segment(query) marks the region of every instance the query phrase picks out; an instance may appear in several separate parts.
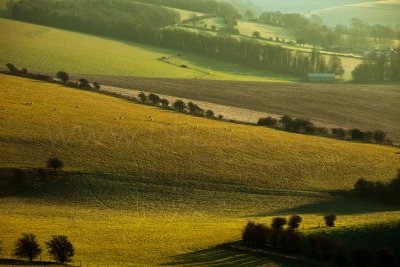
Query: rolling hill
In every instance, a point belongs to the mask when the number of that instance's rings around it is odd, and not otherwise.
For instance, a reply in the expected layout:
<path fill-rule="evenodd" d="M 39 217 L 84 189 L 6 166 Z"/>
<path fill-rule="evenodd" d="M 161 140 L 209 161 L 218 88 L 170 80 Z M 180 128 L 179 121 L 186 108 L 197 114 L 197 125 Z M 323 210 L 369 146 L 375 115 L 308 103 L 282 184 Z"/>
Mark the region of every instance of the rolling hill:
<path fill-rule="evenodd" d="M 287 114 L 299 117 L 305 117 L 327 127 L 360 128 L 366 130 L 373 130 L 381 129 L 387 132 L 396 143 L 400 140 L 400 129 L 399 112 L 396 105 L 400 100 L 400 91 L 398 85 L 368 85 L 346 84 L 319 84 L 297 83 L 276 83 L 196 80 L 172 79 L 155 79 L 131 77 L 105 76 L 88 76 L 93 81 L 98 81 L 104 84 L 124 88 L 140 90 L 149 92 L 211 103 L 226 106 L 228 110 L 233 107 L 259 112 L 280 116 Z M 262 115 L 256 115 L 250 122 L 256 122 Z M 223 115 L 230 115 L 221 111 Z M 84 76 L 76 76 L 77 79 Z"/>
<path fill-rule="evenodd" d="M 393 207 L 379 204 L 367 204 L 363 201 L 334 195 L 329 190 L 350 188 L 359 177 L 385 181 L 392 178 L 400 162 L 399 150 L 391 147 L 344 142 L 317 137 L 292 134 L 263 128 L 234 124 L 194 117 L 153 107 L 145 106 L 103 95 L 15 77 L 0 75 L 0 128 L 0 167 L 2 183 L 13 182 L 12 168 L 29 170 L 44 166 L 47 159 L 52 156 L 61 157 L 67 166 L 57 177 L 28 191 L 13 193 L 4 189 L 0 191 L 0 223 L 6 255 L 11 253 L 12 243 L 21 232 L 31 231 L 37 233 L 41 243 L 53 234 L 67 234 L 78 248 L 75 262 L 99 264 L 143 266 L 172 263 L 175 256 L 207 248 L 240 238 L 240 229 L 250 217 L 267 223 L 274 214 L 304 213 L 305 228 L 315 227 L 325 212 L 338 211 L 340 225 L 350 225 L 397 219 L 400 214 Z M 293 266 L 284 262 L 271 260 L 275 266 Z M 254 256 L 241 259 L 248 265 L 255 261 Z"/>
<path fill-rule="evenodd" d="M 190 54 L 177 51 L 152 47 L 135 43 L 130 43 L 46 27 L 0 18 L 0 32 L 2 36 L 0 43 L 2 51 L 0 58 L 0 64 L 4 65 L 11 62 L 17 66 L 39 71 L 56 72 L 60 70 L 64 70 L 70 73 L 108 75 L 124 75 L 154 77 L 171 77 L 193 79 L 250 80 L 271 81 L 292 81 L 297 79 L 292 77 L 254 69 Z M 163 57 L 168 58 L 171 63 L 169 64 L 158 59 Z M 180 68 L 184 64 L 189 68 Z"/>

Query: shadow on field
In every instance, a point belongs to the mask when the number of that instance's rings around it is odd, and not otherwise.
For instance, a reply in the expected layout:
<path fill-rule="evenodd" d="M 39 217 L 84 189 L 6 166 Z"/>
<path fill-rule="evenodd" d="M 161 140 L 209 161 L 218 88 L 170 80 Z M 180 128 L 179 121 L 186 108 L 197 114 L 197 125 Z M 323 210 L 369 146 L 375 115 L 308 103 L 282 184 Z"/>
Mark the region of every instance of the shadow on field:
<path fill-rule="evenodd" d="M 19 266 L 17 265 L 30 266 L 61 266 L 59 265 L 58 265 L 53 262 L 31 262 L 22 260 L 8 259 L 0 259 L 0 266 L 3 265 L 8 265 L 6 266 L 14 265 Z"/>
<path fill-rule="evenodd" d="M 163 264 L 165 266 L 221 266 L 219 267 L 227 266 L 239 267 L 262 266 L 282 266 L 286 267 L 293 266 L 306 266 L 301 263 L 296 261 L 293 259 L 289 260 L 279 256 L 273 255 L 270 256 L 251 251 L 244 251 L 230 246 L 230 244 L 223 244 L 207 249 L 183 254 L 175 256 L 171 262 Z"/>
<path fill-rule="evenodd" d="M 398 211 L 400 208 L 396 206 L 392 205 L 384 204 L 374 201 L 363 200 L 355 197 L 345 196 L 347 197 L 340 197 L 318 202 L 312 203 L 291 208 L 278 210 L 270 212 L 263 212 L 246 216 L 247 217 L 260 217 L 282 215 L 305 214 L 319 214 L 324 215 L 330 213 L 341 215 L 362 214 L 378 212 Z"/>

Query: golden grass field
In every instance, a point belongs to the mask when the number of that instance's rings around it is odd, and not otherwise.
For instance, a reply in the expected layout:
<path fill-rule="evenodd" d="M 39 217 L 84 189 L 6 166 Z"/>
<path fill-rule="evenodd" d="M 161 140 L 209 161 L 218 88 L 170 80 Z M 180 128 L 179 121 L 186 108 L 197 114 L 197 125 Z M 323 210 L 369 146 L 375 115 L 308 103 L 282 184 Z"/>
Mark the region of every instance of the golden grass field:
<path fill-rule="evenodd" d="M 150 92 L 180 98 L 190 99 L 201 104 L 206 108 L 210 107 L 220 114 L 224 115 L 228 118 L 233 118 L 238 120 L 256 122 L 260 117 L 264 117 L 268 114 L 274 116 L 282 116 L 286 114 L 297 117 L 304 117 L 326 127 L 342 127 L 347 129 L 358 128 L 368 131 L 372 131 L 380 129 L 386 131 L 389 137 L 397 144 L 400 140 L 400 114 L 397 104 L 400 100 L 400 87 L 396 85 L 368 85 L 346 84 L 321 84 L 299 83 L 267 83 L 228 81 L 192 80 L 176 79 L 164 79 L 111 76 L 95 76 L 76 76 L 76 78 L 84 77 L 90 80 L 117 87 Z"/>
<path fill-rule="evenodd" d="M 385 181 L 393 177 L 400 162 L 399 148 L 344 142 L 316 137 L 291 134 L 263 128 L 232 124 L 190 116 L 132 103 L 116 98 L 26 79 L 0 75 L 0 168 L 3 173 L 2 179 L 9 179 L 3 170 L 10 168 L 35 168 L 44 166 L 48 157 L 57 156 L 63 159 L 66 166 L 64 175 L 37 189 L 23 194 L 8 195 L 0 191 L 0 227 L 6 255 L 11 253 L 13 243 L 21 232 L 35 232 L 42 243 L 53 234 L 67 234 L 76 246 L 75 264 L 80 261 L 113 266 L 147 266 L 160 264 L 198 266 L 205 261 L 221 266 L 223 261 L 229 266 L 299 266 L 284 261 L 267 259 L 219 249 L 217 245 L 239 239 L 242 226 L 250 219 L 268 223 L 272 216 L 297 213 L 303 215 L 305 229 L 311 228 L 322 222 L 321 215 L 331 211 L 339 215 L 338 224 L 342 226 L 396 220 L 400 214 L 395 207 L 335 196 L 327 191 L 333 189 L 349 189 L 359 177 Z M 191 252 L 208 251 L 194 257 Z"/>
<path fill-rule="evenodd" d="M 0 65 L 12 63 L 20 68 L 26 68 L 30 70 L 53 72 L 64 70 L 70 73 L 108 75 L 123 75 L 153 77 L 171 77 L 191 79 L 249 80 L 272 81 L 293 81 L 298 79 L 292 77 L 245 67 L 208 58 L 185 53 L 180 57 L 176 57 L 181 52 L 133 43 L 126 42 L 73 32 L 0 18 L 0 33 L 2 37 L 0 41 L 1 50 L 0 59 Z M 175 57 L 174 64 L 168 64 L 157 59 L 163 57 Z M 180 68 L 181 64 L 188 65 L 188 69 Z"/>

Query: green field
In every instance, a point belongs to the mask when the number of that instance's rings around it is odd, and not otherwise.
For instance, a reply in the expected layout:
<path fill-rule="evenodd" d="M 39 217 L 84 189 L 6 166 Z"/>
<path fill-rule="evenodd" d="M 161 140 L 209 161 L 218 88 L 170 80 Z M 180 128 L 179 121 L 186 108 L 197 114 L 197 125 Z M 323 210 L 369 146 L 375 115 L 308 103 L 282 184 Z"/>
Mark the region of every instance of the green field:
<path fill-rule="evenodd" d="M 108 75 L 123 75 L 153 77 L 171 77 L 193 79 L 251 80 L 268 81 L 294 81 L 296 78 L 244 67 L 207 58 L 184 53 L 182 57 L 177 57 L 181 52 L 137 44 L 124 42 L 88 35 L 4 19 L 0 19 L 0 32 L 2 37 L 0 41 L 1 50 L 0 61 L 1 66 L 11 62 L 21 68 L 25 67 L 31 70 L 54 72 L 64 70 L 70 73 Z M 163 57 L 173 57 L 173 64 L 168 64 L 157 59 Z M 188 69 L 181 68 L 180 65 L 188 65 Z"/>
<path fill-rule="evenodd" d="M 398 218 L 400 213 L 396 208 L 333 195 L 326 190 L 350 188 L 359 177 L 385 181 L 393 177 L 400 162 L 399 150 L 389 147 L 345 142 L 310 136 L 304 136 L 250 126 L 238 125 L 200 118 L 131 103 L 120 99 L 25 79 L 0 75 L 1 112 L 0 117 L 0 168 L 3 186 L 0 192 L 0 225 L 6 255 L 11 254 L 12 244 L 21 232 L 31 231 L 36 233 L 42 243 L 53 234 L 67 234 L 77 247 L 76 263 L 82 261 L 97 264 L 144 266 L 173 263 L 179 258 L 193 265 L 202 265 L 189 253 L 214 247 L 222 243 L 239 240 L 241 227 L 250 219 L 268 223 L 273 215 L 298 213 L 303 215 L 305 229 L 311 228 L 322 222 L 321 215 L 327 212 L 337 212 L 341 226 L 388 221 Z M 43 166 L 50 156 L 57 156 L 63 159 L 66 165 L 65 171 L 56 178 L 25 193 L 13 193 L 3 185 L 13 181 L 11 168 L 35 168 Z M 284 261 L 257 258 L 253 255 L 242 258 L 247 267 L 269 263 L 273 266 L 294 266 Z M 221 251 L 220 260 L 227 260 Z"/>

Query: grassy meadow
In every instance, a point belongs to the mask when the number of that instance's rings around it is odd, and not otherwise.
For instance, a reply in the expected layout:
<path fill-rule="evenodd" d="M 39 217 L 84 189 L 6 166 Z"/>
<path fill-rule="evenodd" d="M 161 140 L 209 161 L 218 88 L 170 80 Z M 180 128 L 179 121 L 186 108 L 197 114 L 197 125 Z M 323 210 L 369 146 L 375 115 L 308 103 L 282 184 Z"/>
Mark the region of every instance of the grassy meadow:
<path fill-rule="evenodd" d="M 0 64 L 3 65 L 11 62 L 21 68 L 25 67 L 30 70 L 53 72 L 64 70 L 70 73 L 85 74 L 157 77 L 170 77 L 192 79 L 246 80 L 273 81 L 294 81 L 298 79 L 292 77 L 244 67 L 203 57 L 184 53 L 181 57 L 176 56 L 183 53 L 177 51 L 157 48 L 149 46 L 108 39 L 100 37 L 72 32 L 21 22 L 0 18 L 0 32 L 2 36 L 0 43 L 2 52 L 0 56 Z M 157 60 L 162 57 L 173 58 L 171 64 Z M 180 65 L 186 65 L 190 68 L 181 68 Z"/>
<path fill-rule="evenodd" d="M 339 215 L 338 224 L 344 226 L 390 222 L 399 218 L 400 214 L 395 207 L 351 199 L 330 193 L 331 189 L 349 189 L 359 177 L 385 181 L 393 177 L 400 162 L 399 149 L 389 147 L 345 142 L 310 136 L 291 134 L 274 130 L 227 123 L 195 117 L 132 103 L 116 98 L 26 79 L 0 75 L 0 159 L 1 183 L 12 179 L 12 172 L 7 174 L 8 168 L 22 168 L 27 169 L 43 167 L 48 157 L 55 156 L 62 158 L 66 166 L 57 178 L 29 192 L 13 194 L 6 190 L 0 192 L 0 227 L 6 255 L 11 253 L 13 242 L 21 232 L 34 231 L 42 243 L 53 234 L 67 234 L 77 248 L 75 264 L 80 261 L 113 266 L 181 265 L 198 266 L 205 262 L 218 266 L 225 262 L 229 266 L 299 266 L 295 263 L 220 250 L 217 246 L 222 243 L 238 240 L 243 226 L 249 219 L 268 223 L 273 215 L 303 214 L 305 230 L 323 222 L 321 216 L 328 212 L 335 212 Z"/>

